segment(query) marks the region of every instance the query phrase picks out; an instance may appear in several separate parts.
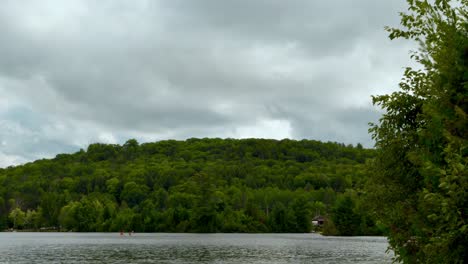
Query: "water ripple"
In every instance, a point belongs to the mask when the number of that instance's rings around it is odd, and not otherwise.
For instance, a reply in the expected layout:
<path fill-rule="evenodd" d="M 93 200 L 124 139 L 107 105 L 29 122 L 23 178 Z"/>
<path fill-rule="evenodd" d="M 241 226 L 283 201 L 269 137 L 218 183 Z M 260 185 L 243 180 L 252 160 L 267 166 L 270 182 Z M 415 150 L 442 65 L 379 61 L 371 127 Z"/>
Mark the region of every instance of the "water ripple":
<path fill-rule="evenodd" d="M 324 237 L 313 234 L 137 234 L 131 237 L 127 236 L 123 237 L 113 233 L 0 233 L 0 263 L 149 263 L 253 263 L 257 264 L 266 263 L 270 264 L 283 263 L 391 263 L 391 256 L 385 253 L 387 242 L 385 238 L 377 237 Z"/>

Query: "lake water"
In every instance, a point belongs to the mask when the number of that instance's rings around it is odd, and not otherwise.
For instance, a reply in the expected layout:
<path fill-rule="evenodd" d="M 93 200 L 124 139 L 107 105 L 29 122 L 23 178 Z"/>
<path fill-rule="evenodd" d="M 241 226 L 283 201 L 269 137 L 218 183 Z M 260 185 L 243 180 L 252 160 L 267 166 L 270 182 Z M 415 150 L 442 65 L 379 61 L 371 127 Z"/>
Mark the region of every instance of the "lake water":
<path fill-rule="evenodd" d="M 279 263 L 391 263 L 391 255 L 385 253 L 388 243 L 384 237 L 325 237 L 315 234 L 171 234 L 163 233 L 126 235 L 122 237 L 116 233 L 0 233 L 0 263 L 266 263 L 270 264 Z"/>

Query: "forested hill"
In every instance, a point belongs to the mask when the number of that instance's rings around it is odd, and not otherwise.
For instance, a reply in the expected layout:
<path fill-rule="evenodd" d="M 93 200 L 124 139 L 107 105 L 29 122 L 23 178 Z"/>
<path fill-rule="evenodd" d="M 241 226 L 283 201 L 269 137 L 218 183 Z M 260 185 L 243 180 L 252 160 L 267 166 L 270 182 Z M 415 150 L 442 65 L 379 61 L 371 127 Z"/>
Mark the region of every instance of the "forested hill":
<path fill-rule="evenodd" d="M 189 139 L 185 141 L 171 140 L 140 144 L 135 140 L 129 140 L 124 145 L 92 144 L 86 149 L 73 154 L 60 154 L 53 159 L 37 161 L 20 166 L 0 169 L 0 231 L 8 228 L 23 229 L 39 229 L 43 227 L 56 227 L 62 230 L 85 231 L 107 231 L 132 230 L 141 232 L 310 232 L 312 218 L 320 213 L 328 219 L 324 231 L 331 234 L 351 235 L 362 234 L 374 234 L 378 231 L 359 198 L 359 190 L 366 178 L 365 162 L 374 156 L 373 150 L 363 148 L 360 144 L 356 146 L 307 140 L 223 139 Z"/>

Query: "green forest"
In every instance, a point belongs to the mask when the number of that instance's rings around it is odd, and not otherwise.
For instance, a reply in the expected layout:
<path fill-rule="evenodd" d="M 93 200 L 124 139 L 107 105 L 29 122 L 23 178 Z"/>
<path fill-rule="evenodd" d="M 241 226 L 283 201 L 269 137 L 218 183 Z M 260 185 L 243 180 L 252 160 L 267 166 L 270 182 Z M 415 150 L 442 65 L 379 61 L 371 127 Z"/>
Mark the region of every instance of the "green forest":
<path fill-rule="evenodd" d="M 368 235 L 381 233 L 359 196 L 367 177 L 366 162 L 375 155 L 373 150 L 363 148 L 360 144 L 356 146 L 307 140 L 225 139 L 192 139 L 182 141 L 171 140 L 140 144 L 133 138 L 122 145 L 92 144 L 85 150 L 72 154 L 61 154 L 52 159 L 40 160 L 20 166 L 0 170 L 0 229 L 39 230 L 43 228 L 58 228 L 62 231 L 111 232 L 122 230 L 132 230 L 136 232 L 309 232 L 313 229 L 312 218 L 318 215 L 326 217 L 326 224 L 321 231 L 334 235 Z"/>
<path fill-rule="evenodd" d="M 372 97 L 374 105 L 383 111 L 381 118 L 370 126 L 369 131 L 375 144 L 373 149 L 339 143 L 308 140 L 230 139 L 188 139 L 184 141 L 170 140 L 140 144 L 133 138 L 122 145 L 94 144 L 73 154 L 60 154 L 55 157 L 0 170 L 0 229 L 116 232 L 120 230 L 144 232 L 320 232 L 325 235 L 385 235 L 397 261 L 408 263 L 464 263 L 468 256 L 468 96 L 468 0 L 407 0 L 408 9 L 400 14 L 401 23 L 399 28 L 387 27 L 390 39 L 407 39 L 417 44 L 417 50 L 409 52 L 418 66 L 405 68 L 398 91 Z M 325 218 L 324 226 L 316 227 L 312 222 L 317 215 Z"/>

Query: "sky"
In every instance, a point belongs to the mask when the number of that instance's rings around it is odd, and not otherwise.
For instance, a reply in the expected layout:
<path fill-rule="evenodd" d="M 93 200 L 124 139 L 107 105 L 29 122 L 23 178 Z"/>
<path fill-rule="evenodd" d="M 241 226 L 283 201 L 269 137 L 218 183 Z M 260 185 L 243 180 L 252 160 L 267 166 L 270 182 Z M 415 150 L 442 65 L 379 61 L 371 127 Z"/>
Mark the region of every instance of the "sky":
<path fill-rule="evenodd" d="M 368 131 L 368 123 L 377 121 L 383 111 L 372 105 L 371 96 L 395 91 L 406 66 L 410 65 L 409 54 L 412 44 L 404 41 L 389 41 L 385 26 L 399 26 L 398 12 L 407 10 L 405 0 L 336 0 L 322 1 L 300 0 L 238 0 L 234 1 L 202 0 L 195 1 L 177 0 L 164 1 L 142 0 L 3 0 L 0 9 L 0 167 L 20 164 L 37 159 L 54 157 L 57 153 L 72 153 L 94 142 L 121 144 L 133 137 L 141 143 L 169 139 L 185 139 L 194 137 L 308 139 L 374 146 Z"/>

